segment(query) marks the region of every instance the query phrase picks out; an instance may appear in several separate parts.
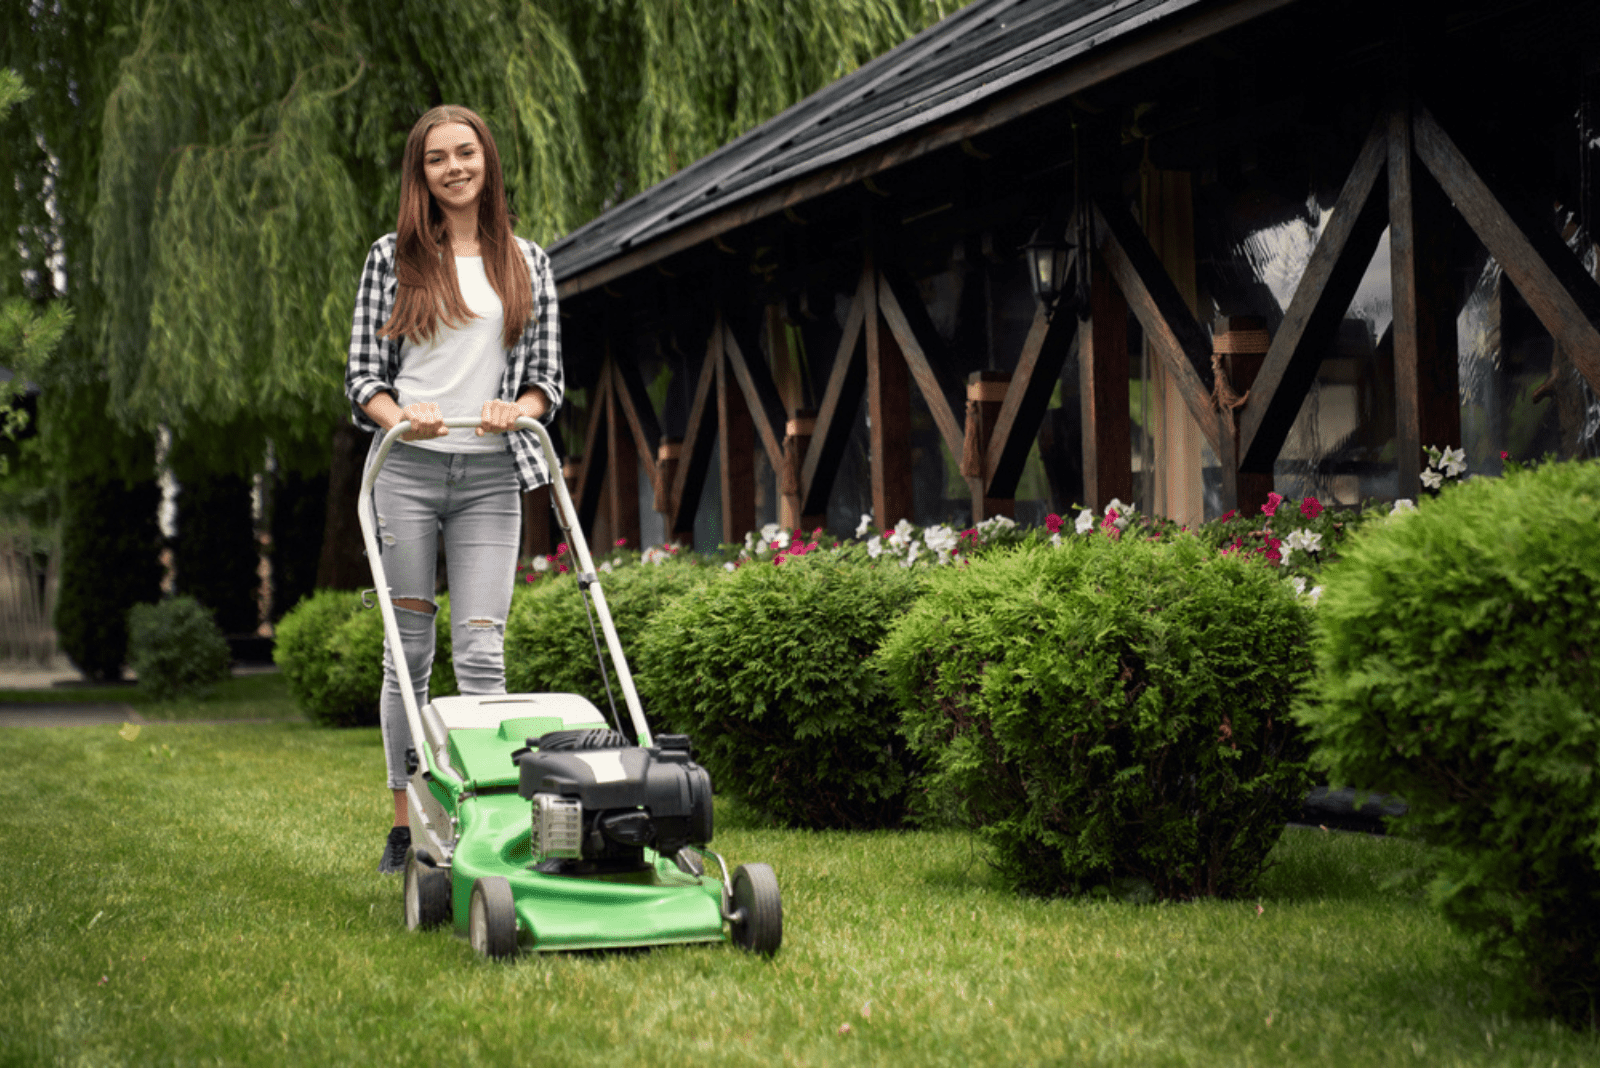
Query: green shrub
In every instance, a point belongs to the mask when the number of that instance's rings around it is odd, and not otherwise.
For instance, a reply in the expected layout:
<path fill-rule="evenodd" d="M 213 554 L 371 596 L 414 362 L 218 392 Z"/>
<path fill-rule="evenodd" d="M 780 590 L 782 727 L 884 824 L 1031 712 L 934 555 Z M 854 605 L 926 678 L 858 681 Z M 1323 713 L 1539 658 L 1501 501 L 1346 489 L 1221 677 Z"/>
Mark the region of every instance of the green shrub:
<path fill-rule="evenodd" d="M 383 673 L 383 629 L 380 611 L 363 607 L 360 594 L 352 591 L 321 590 L 300 601 L 277 625 L 273 659 L 287 679 L 291 695 L 310 719 L 328 726 L 369 726 L 377 724 Z M 430 696 L 454 693 L 456 685 L 451 659 L 448 596 L 440 595 L 435 660 L 430 680 Z"/>
<path fill-rule="evenodd" d="M 1020 891 L 1043 894 L 1100 891 L 1171 899 L 1249 894 L 1287 818 L 1297 810 L 1309 784 L 1304 745 L 1289 716 L 1291 702 L 1310 669 L 1310 610 L 1272 569 L 1245 554 L 1214 555 L 1193 537 L 1160 543 L 1100 536 L 1065 540 L 1060 548 L 1029 547 L 930 575 L 929 591 L 895 629 L 880 654 L 901 704 L 910 745 L 927 760 L 926 782 L 933 805 L 980 831 L 1003 878 Z"/>
<path fill-rule="evenodd" d="M 229 677 L 231 670 L 231 655 L 227 642 L 210 611 L 191 597 L 180 596 L 152 604 L 137 604 L 129 612 L 129 662 L 136 674 L 140 687 L 160 700 L 183 694 L 205 694 L 218 682 Z"/>
<path fill-rule="evenodd" d="M 597 616 L 593 638 L 575 578 L 566 576 L 541 578 L 533 585 L 524 584 L 516 591 L 507 624 L 506 643 L 507 688 L 511 692 L 568 692 L 583 695 L 610 714 L 593 642 L 596 636 L 605 647 Z M 601 585 L 629 665 L 635 674 L 643 669 L 636 650 L 652 618 L 669 601 L 708 582 L 717 572 L 676 561 L 625 567 L 601 576 Z M 620 716 L 626 721 L 627 713 L 607 656 L 607 668 Z M 643 691 L 644 681 L 636 674 L 636 685 Z"/>
<path fill-rule="evenodd" d="M 1334 781 L 1397 791 L 1410 805 L 1402 825 L 1431 842 L 1432 897 L 1452 924 L 1476 937 L 1490 956 L 1512 963 L 1536 998 L 1569 1018 L 1592 1019 L 1600 984 L 1600 800 L 1595 773 L 1600 754 L 1600 463 L 1555 465 L 1447 487 L 1438 499 L 1362 529 L 1324 576 L 1326 592 L 1319 608 L 1319 682 L 1299 713 L 1318 743 L 1317 758 Z"/>
<path fill-rule="evenodd" d="M 61 648 L 78 668 L 94 680 L 118 680 L 127 651 L 127 614 L 134 604 L 157 601 L 161 595 L 160 535 L 156 513 L 161 491 L 153 480 L 126 483 L 119 477 L 102 475 L 75 480 L 65 487 L 60 584 L 54 622 Z"/>
<path fill-rule="evenodd" d="M 651 709 L 673 728 L 691 735 L 717 786 L 769 818 L 791 825 L 813 827 L 871 827 L 896 825 L 904 817 L 913 767 L 898 730 L 890 695 L 873 655 L 888 629 L 917 596 L 919 576 L 896 565 L 866 566 L 827 553 L 786 558 L 780 565 L 750 562 L 728 577 L 669 603 L 653 618 L 642 645 L 643 682 Z"/>

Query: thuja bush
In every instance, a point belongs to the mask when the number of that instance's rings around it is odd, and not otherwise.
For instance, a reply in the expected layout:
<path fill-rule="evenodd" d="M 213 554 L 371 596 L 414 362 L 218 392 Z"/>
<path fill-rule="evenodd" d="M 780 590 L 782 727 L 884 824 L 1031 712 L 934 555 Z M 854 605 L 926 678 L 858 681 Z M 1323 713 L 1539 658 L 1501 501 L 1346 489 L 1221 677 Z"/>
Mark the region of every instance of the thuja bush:
<path fill-rule="evenodd" d="M 1319 609 L 1319 680 L 1298 713 L 1318 743 L 1317 757 L 1334 782 L 1381 785 L 1404 796 L 1410 807 L 1402 825 L 1431 843 L 1432 898 L 1450 922 L 1478 939 L 1487 955 L 1510 963 L 1536 997 L 1567 1018 L 1594 1022 L 1600 988 L 1600 724 L 1600 463 L 1556 464 L 1446 487 L 1438 498 L 1364 527 L 1324 575 L 1325 594 Z"/>
<path fill-rule="evenodd" d="M 383 674 L 384 637 L 381 614 L 377 608 L 365 608 L 360 594 L 350 591 L 321 590 L 301 600 L 277 625 L 273 659 L 287 679 L 291 695 L 310 718 L 329 727 L 377 725 Z M 435 656 L 429 683 L 429 697 L 455 693 L 448 595 L 441 595 L 437 601 Z"/>
<path fill-rule="evenodd" d="M 593 637 L 577 581 L 571 574 L 547 574 L 531 583 L 519 583 L 507 621 L 505 654 L 508 691 L 515 692 L 565 692 L 581 694 L 607 711 L 606 680 L 602 679 L 595 647 L 596 636 L 603 650 L 605 639 L 596 616 Z M 641 672 L 642 665 L 634 653 L 653 616 L 672 600 L 707 583 L 722 572 L 675 561 L 627 566 L 599 576 L 605 599 L 632 671 Z M 607 655 L 606 671 L 620 714 L 625 717 L 623 699 Z M 635 680 L 643 690 L 642 675 Z"/>
<path fill-rule="evenodd" d="M 160 700 L 183 694 L 204 694 L 231 673 L 231 656 L 227 642 L 211 611 L 191 597 L 180 596 L 152 604 L 135 605 L 129 612 L 128 659 L 136 674 L 140 687 Z"/>
<path fill-rule="evenodd" d="M 652 620 L 641 647 L 643 689 L 652 711 L 674 729 L 691 735 L 719 790 L 737 797 L 767 817 L 790 826 L 865 828 L 897 825 L 905 816 L 913 768 L 875 652 L 892 624 L 915 601 L 922 573 L 893 564 L 867 565 L 839 555 L 816 553 L 788 557 L 779 563 L 750 562 L 724 578 L 667 604 Z"/>
<path fill-rule="evenodd" d="M 1249 894 L 1287 818 L 1297 810 L 1309 784 L 1306 746 L 1289 710 L 1311 667 L 1309 608 L 1267 564 L 1245 554 L 1217 554 L 1190 536 L 1164 542 L 1104 536 L 1066 539 L 1057 547 L 1034 545 L 928 576 L 928 591 L 889 636 L 880 655 L 900 703 L 910 744 L 928 762 L 924 781 L 935 809 L 980 831 L 1003 878 L 1019 891 L 1041 894 L 1096 892 L 1175 899 Z"/>
<path fill-rule="evenodd" d="M 62 525 L 62 568 L 54 622 L 61 648 L 84 674 L 98 680 L 118 680 L 126 654 L 128 612 L 134 604 L 152 602 L 161 596 L 160 534 L 156 514 L 161 492 L 153 480 L 127 483 L 115 476 L 100 475 L 70 482 L 64 491 L 65 509 Z"/>

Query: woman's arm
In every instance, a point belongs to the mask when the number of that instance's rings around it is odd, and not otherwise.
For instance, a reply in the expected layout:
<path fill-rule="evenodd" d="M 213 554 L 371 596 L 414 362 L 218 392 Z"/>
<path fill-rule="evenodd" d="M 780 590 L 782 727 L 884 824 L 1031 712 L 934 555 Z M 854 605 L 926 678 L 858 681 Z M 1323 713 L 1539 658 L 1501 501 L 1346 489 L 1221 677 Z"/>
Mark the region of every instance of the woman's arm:
<path fill-rule="evenodd" d="M 365 430 L 377 430 L 380 425 L 369 408 L 381 395 L 394 404 L 394 379 L 398 371 L 398 341 L 378 336 L 378 332 L 392 313 L 396 284 L 393 260 L 394 237 L 390 234 L 374 243 L 363 267 L 356 296 L 345 378 L 345 391 L 351 403 L 354 421 Z"/>

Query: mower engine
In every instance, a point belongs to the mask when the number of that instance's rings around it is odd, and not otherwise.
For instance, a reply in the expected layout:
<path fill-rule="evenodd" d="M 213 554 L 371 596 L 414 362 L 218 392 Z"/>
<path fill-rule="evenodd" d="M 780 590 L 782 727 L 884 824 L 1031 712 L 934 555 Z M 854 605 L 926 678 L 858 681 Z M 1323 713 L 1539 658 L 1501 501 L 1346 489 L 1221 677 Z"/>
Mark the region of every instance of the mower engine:
<path fill-rule="evenodd" d="M 712 840 L 712 791 L 709 773 L 692 761 L 690 739 L 682 735 L 659 735 L 653 748 L 634 747 L 617 731 L 593 729 L 555 731 L 527 741 L 530 748 L 517 750 L 512 758 L 519 767 L 519 795 L 532 802 L 532 846 L 537 870 L 552 874 L 584 874 L 635 870 L 643 866 L 646 846 L 671 859 L 686 845 L 702 845 Z"/>

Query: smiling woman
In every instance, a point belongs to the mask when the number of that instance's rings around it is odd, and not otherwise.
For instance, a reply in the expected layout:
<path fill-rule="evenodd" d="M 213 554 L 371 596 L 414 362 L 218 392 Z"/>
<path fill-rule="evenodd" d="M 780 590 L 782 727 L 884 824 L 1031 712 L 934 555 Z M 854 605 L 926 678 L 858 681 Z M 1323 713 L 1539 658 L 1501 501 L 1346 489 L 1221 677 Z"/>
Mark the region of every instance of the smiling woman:
<path fill-rule="evenodd" d="M 378 870 L 400 872 L 409 843 L 405 763 L 411 737 L 402 708 L 400 686 L 408 685 L 424 704 L 435 645 L 435 569 L 441 530 L 453 577 L 453 662 L 462 694 L 504 693 L 504 631 L 521 528 L 519 492 L 548 483 L 549 473 L 528 432 L 511 431 L 518 417 L 549 419 L 563 396 L 555 292 L 547 255 L 533 243 L 514 237 L 497 146 L 482 118 L 465 107 L 431 108 L 414 126 L 406 143 L 397 231 L 373 244 L 358 291 L 345 388 L 358 426 L 387 431 L 404 420 L 411 426 L 373 486 L 380 548 L 389 575 L 408 678 L 400 679 L 393 648 L 386 647 L 380 716 L 396 817 Z M 479 419 L 474 436 L 449 436 L 444 419 Z"/>

